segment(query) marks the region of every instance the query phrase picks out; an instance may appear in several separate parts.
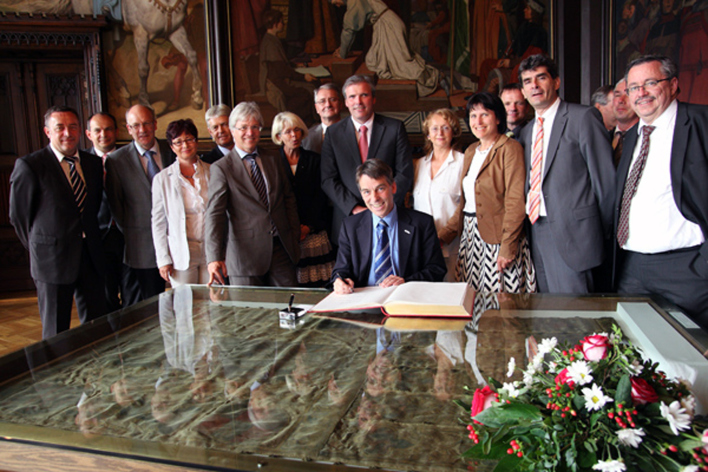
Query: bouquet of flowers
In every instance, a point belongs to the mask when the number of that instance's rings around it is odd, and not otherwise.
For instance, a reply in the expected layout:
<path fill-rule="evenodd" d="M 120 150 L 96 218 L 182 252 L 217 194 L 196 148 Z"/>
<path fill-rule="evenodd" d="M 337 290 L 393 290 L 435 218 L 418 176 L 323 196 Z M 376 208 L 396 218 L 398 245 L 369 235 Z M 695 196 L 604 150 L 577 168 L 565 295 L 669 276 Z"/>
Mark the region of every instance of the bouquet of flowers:
<path fill-rule="evenodd" d="M 657 369 L 657 364 L 643 358 L 639 350 L 623 338 L 621 330 L 615 325 L 611 334 L 593 334 L 582 339 L 578 345 L 560 345 L 555 338 L 543 339 L 523 373 L 523 381 L 500 383 L 490 378 L 490 385 L 475 391 L 471 404 L 458 403 L 472 413 L 467 430 L 474 445 L 463 454 L 468 458 L 499 460 L 494 472 L 518 470 L 535 471 L 598 471 L 619 472 L 627 470 L 648 471 L 708 471 L 708 430 L 705 422 L 694 416 L 695 400 L 685 383 L 668 379 L 665 374 Z M 511 377 L 516 370 L 515 361 L 511 358 L 507 375 Z"/>

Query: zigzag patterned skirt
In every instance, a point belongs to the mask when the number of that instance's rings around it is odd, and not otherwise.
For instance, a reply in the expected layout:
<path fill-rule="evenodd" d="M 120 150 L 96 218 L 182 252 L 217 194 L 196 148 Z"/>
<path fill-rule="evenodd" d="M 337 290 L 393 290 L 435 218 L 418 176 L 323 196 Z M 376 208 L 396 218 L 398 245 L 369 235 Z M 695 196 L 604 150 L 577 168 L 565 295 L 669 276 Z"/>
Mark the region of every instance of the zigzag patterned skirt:
<path fill-rule="evenodd" d="M 500 248 L 500 244 L 488 244 L 482 238 L 478 229 L 477 217 L 465 214 L 463 232 L 461 236 L 457 270 L 457 280 L 466 282 L 476 290 L 482 292 L 529 293 L 537 291 L 535 270 L 531 258 L 529 245 L 525 236 L 519 241 L 517 258 L 503 271 L 503 278 L 497 269 L 496 264 Z"/>

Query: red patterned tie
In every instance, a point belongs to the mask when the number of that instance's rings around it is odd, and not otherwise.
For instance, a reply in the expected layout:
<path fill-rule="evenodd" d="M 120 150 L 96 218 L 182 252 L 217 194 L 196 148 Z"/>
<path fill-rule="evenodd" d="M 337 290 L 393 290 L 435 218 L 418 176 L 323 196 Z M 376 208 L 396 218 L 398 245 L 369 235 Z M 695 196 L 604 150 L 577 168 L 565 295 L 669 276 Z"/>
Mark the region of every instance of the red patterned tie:
<path fill-rule="evenodd" d="M 360 153 L 362 163 L 366 162 L 368 155 L 368 148 L 367 131 L 368 131 L 366 126 L 362 125 L 359 131 L 359 138 L 358 145 Z"/>
<path fill-rule="evenodd" d="M 628 239 L 629 231 L 629 212 L 632 199 L 636 192 L 637 186 L 641 178 L 647 159 L 649 148 L 649 136 L 656 127 L 645 125 L 642 129 L 642 141 L 639 155 L 633 166 L 625 183 L 621 205 L 617 233 L 617 238 L 620 248 L 624 246 Z"/>
<path fill-rule="evenodd" d="M 539 217 L 540 213 L 541 171 L 542 173 L 544 129 L 543 128 L 543 118 L 539 117 L 538 120 L 536 137 L 533 145 L 532 164 L 530 176 L 530 187 L 528 197 L 530 203 L 529 208 L 529 220 L 533 225 Z"/>

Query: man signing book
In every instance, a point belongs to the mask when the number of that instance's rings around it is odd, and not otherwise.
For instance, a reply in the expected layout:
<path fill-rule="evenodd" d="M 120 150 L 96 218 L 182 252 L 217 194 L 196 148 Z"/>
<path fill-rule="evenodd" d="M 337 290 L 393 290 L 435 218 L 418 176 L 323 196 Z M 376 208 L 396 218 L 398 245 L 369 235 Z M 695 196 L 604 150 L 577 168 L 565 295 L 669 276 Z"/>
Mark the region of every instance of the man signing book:
<path fill-rule="evenodd" d="M 390 287 L 409 281 L 442 281 L 446 271 L 445 265 L 433 218 L 429 215 L 397 205 L 393 202 L 396 189 L 392 169 L 385 163 L 377 159 L 369 159 L 357 168 L 356 177 L 358 187 L 368 210 L 348 217 L 343 221 L 339 239 L 339 250 L 332 277 L 335 293 L 340 294 L 351 293 L 355 287 L 369 286 Z"/>

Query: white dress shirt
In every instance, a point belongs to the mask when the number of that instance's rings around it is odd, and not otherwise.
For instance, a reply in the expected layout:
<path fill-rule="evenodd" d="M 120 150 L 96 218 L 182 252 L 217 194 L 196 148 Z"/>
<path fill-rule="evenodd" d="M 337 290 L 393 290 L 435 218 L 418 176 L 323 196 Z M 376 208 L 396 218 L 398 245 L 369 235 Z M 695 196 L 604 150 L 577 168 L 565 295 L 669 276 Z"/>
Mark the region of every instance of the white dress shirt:
<path fill-rule="evenodd" d="M 460 179 L 465 155 L 457 151 L 451 150 L 435 176 L 431 178 L 432 153 L 415 161 L 415 175 L 413 191 L 413 209 L 432 215 L 434 219 L 436 230 L 438 231 L 445 226 L 453 215 L 461 198 Z M 455 238 L 449 245 L 443 245 L 443 253 L 444 257 L 456 256 L 459 245 L 459 238 Z"/>
<path fill-rule="evenodd" d="M 464 211 L 467 213 L 476 213 L 476 204 L 475 183 L 482 166 L 488 155 L 491 149 L 491 147 L 485 150 L 481 150 L 481 145 L 476 148 L 476 149 L 468 172 L 464 178 L 462 184 L 462 189 L 465 195 L 465 204 Z"/>
<path fill-rule="evenodd" d="M 650 135 L 649 150 L 645 166 L 630 206 L 629 219 L 629 236 L 623 248 L 631 251 L 650 254 L 691 247 L 702 244 L 704 240 L 700 227 L 686 219 L 681 213 L 675 202 L 672 189 L 670 163 L 677 108 L 677 103 L 675 99 L 664 112 L 651 124 L 656 127 Z M 641 119 L 637 129 L 639 134 L 630 166 L 630 172 L 640 153 L 643 126 L 647 124 Z"/>

